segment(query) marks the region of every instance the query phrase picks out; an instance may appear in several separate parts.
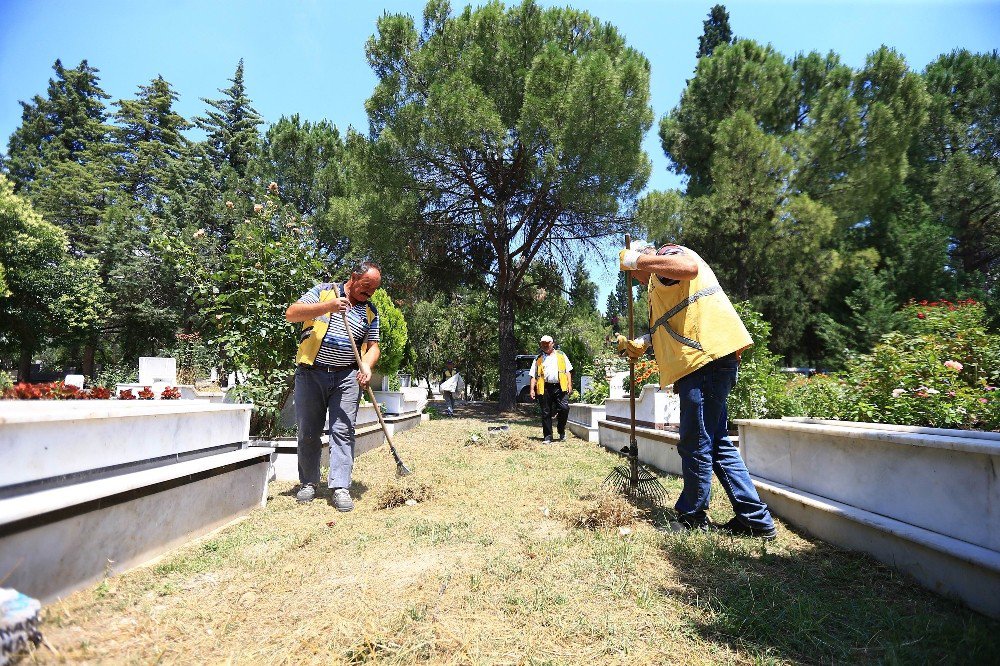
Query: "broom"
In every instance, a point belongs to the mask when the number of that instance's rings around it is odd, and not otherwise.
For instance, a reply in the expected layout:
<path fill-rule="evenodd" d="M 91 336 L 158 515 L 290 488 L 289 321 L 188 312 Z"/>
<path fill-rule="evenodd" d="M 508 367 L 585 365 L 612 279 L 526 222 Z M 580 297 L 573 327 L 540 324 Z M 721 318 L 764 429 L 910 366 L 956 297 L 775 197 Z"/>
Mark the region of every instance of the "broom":
<path fill-rule="evenodd" d="M 635 375 L 635 360 L 629 357 L 630 436 L 629 445 L 627 450 L 629 462 L 627 466 L 623 465 L 616 466 L 609 474 L 604 483 L 615 490 L 636 500 L 646 500 L 653 503 L 659 503 L 666 499 L 666 492 L 659 480 L 649 469 L 639 463 L 636 433 L 636 416 L 634 379 Z M 632 280 L 630 273 L 626 272 L 626 290 L 628 294 L 628 328 L 630 341 L 634 336 L 634 324 Z M 625 247 L 630 249 L 631 243 L 630 234 L 625 234 Z"/>
<path fill-rule="evenodd" d="M 391 451 L 396 463 L 397 476 L 407 476 L 413 472 L 404 464 L 393 443 L 392 437 L 385 423 L 381 413 L 381 409 L 375 398 L 370 385 L 366 386 L 368 396 L 375 407 L 376 414 Z M 362 363 L 360 354 L 349 325 L 346 310 L 342 310 L 341 313 L 347 336 L 349 340 L 357 363 L 360 369 Z"/>

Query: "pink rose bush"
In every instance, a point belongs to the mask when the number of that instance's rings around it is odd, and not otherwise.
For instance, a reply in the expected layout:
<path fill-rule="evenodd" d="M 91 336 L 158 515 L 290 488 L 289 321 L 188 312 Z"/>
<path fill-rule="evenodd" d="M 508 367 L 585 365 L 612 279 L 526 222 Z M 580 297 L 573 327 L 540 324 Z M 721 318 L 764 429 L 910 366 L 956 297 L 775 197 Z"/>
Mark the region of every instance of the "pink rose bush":
<path fill-rule="evenodd" d="M 905 319 L 910 322 L 910 329 L 888 334 L 869 354 L 853 359 L 841 373 L 796 381 L 790 391 L 796 414 L 854 421 L 965 429 L 1000 430 L 1000 395 L 995 391 L 1000 379 L 1000 336 L 987 332 L 985 306 L 971 300 L 912 303 L 902 309 Z"/>

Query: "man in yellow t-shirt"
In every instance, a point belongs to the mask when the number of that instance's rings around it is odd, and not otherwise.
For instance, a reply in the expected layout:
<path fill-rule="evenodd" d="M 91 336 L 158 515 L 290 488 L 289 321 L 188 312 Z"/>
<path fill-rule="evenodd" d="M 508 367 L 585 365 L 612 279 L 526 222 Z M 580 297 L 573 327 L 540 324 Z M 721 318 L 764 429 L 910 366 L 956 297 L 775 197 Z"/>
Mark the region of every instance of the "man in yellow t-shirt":
<path fill-rule="evenodd" d="M 650 333 L 633 341 L 618 335 L 619 350 L 637 359 L 652 345 L 660 375 L 661 387 L 672 384 L 680 398 L 679 453 L 681 457 L 684 488 L 675 506 L 678 526 L 687 529 L 706 530 L 713 526 L 708 517 L 712 475 L 714 470 L 733 507 L 736 516 L 720 528 L 731 533 L 770 540 L 776 538 L 776 529 L 766 504 L 761 501 L 740 453 L 728 437 L 727 399 L 736 382 L 740 355 L 753 341 L 708 264 L 691 249 L 677 245 L 665 245 L 657 251 L 650 246 L 624 249 L 619 253 L 620 267 L 638 281 L 648 283 L 650 310 Z"/>

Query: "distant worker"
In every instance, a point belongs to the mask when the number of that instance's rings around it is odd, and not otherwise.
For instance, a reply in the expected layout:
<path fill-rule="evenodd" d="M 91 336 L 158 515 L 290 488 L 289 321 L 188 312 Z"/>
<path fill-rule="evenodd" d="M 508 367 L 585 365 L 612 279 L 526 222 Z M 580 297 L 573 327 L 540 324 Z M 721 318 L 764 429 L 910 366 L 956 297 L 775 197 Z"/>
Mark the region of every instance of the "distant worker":
<path fill-rule="evenodd" d="M 553 338 L 547 334 L 540 338 L 541 353 L 536 357 L 530 382 L 530 398 L 538 400 L 542 416 L 543 444 L 553 443 L 552 418 L 554 412 L 557 416 L 558 441 L 564 441 L 569 409 L 569 396 L 572 385 L 572 365 L 565 353 L 556 349 Z"/>
<path fill-rule="evenodd" d="M 657 251 L 650 245 L 633 243 L 633 247 L 619 252 L 620 268 L 648 287 L 650 309 L 649 334 L 633 340 L 617 336 L 618 349 L 636 360 L 652 345 L 659 372 L 661 389 L 671 384 L 680 398 L 679 451 L 682 460 L 683 490 L 675 505 L 679 526 L 685 529 L 706 530 L 712 527 L 708 515 L 713 470 L 719 479 L 737 515 L 719 528 L 734 534 L 754 536 L 770 540 L 776 538 L 776 529 L 766 504 L 761 501 L 739 452 L 728 437 L 727 399 L 736 382 L 740 354 L 754 342 L 710 267 L 693 250 L 677 245 L 665 245 Z"/>
<path fill-rule="evenodd" d="M 440 386 L 442 396 L 445 402 L 445 414 L 449 416 L 454 416 L 455 404 L 455 393 L 461 392 L 465 386 L 463 378 L 456 368 L 454 360 L 448 360 L 445 367 L 444 378 Z"/>
<path fill-rule="evenodd" d="M 370 298 L 381 282 L 380 268 L 372 262 L 363 262 L 354 267 L 347 283 L 322 283 L 315 286 L 286 309 L 286 321 L 303 322 L 296 362 L 294 397 L 297 427 L 299 489 L 295 498 L 301 503 L 313 501 L 320 480 L 321 438 L 325 419 L 329 416 L 329 437 L 330 461 L 328 483 L 331 492 L 331 504 L 339 511 L 352 511 L 354 504 L 349 491 L 353 466 L 355 439 L 355 425 L 362 386 L 367 386 L 371 379 L 372 369 L 380 357 L 380 331 L 378 314 Z M 361 366 L 357 364 L 348 335 L 360 346 Z M 342 312 L 346 313 L 350 331 L 345 328 Z"/>

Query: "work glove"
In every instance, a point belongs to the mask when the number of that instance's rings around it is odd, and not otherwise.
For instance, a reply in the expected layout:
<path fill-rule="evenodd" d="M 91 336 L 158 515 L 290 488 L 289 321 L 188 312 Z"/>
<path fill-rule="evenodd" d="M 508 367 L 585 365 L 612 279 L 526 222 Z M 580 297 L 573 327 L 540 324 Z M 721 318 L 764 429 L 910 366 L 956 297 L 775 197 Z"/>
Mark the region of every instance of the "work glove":
<path fill-rule="evenodd" d="M 632 240 L 629 247 L 620 251 L 619 255 L 620 265 L 620 270 L 624 271 L 633 270 L 637 268 L 638 257 L 653 245 L 643 240 Z"/>
<path fill-rule="evenodd" d="M 649 337 L 645 336 L 631 340 L 627 339 L 624 335 L 618 334 L 616 338 L 618 352 L 627 356 L 632 360 L 636 360 L 644 354 L 650 345 Z"/>

